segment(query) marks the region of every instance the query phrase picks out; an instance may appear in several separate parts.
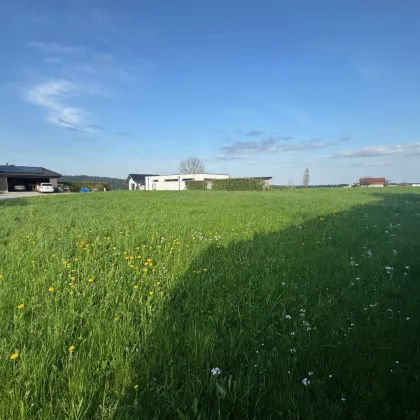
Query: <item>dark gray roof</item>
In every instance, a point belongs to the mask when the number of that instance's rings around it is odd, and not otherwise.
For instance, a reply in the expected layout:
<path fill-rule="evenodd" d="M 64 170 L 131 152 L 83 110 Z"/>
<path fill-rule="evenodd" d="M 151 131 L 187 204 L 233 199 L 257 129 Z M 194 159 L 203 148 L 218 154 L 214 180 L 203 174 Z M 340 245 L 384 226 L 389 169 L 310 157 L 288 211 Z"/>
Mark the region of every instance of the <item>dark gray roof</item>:
<path fill-rule="evenodd" d="M 58 178 L 62 176 L 62 175 L 58 173 L 42 167 L 17 166 L 13 165 L 0 165 L 0 175 L 13 176 L 18 176 L 20 175 L 45 177 Z"/>
<path fill-rule="evenodd" d="M 158 176 L 155 174 L 129 174 L 126 182 L 128 183 L 130 178 L 133 179 L 134 182 L 138 184 L 145 184 L 145 178 L 149 176 Z"/>

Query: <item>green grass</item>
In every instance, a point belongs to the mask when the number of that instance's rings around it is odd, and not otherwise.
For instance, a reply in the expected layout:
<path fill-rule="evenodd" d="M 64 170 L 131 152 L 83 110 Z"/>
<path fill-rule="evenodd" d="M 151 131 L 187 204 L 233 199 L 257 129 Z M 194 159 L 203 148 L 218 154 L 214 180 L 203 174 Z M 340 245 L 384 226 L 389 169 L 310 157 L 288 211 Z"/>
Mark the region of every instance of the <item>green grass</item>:
<path fill-rule="evenodd" d="M 13 200 L 0 202 L 0 419 L 218 419 L 342 419 L 420 419 L 420 194 L 413 188 L 388 190 L 357 189 L 235 193 L 211 192 L 111 192 Z M 221 374 L 211 375 L 211 368 L 220 368 Z M 302 382 L 305 378 L 311 381 L 306 387 Z"/>

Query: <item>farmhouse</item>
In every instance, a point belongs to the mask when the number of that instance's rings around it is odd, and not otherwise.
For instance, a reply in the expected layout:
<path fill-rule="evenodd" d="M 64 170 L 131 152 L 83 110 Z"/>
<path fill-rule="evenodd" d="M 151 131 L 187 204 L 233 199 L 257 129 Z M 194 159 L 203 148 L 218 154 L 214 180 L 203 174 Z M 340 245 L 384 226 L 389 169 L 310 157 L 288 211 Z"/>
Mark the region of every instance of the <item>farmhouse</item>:
<path fill-rule="evenodd" d="M 156 176 L 157 175 L 147 174 L 129 174 L 127 178 L 126 183 L 128 183 L 129 189 L 130 190 L 144 190 L 145 188 L 145 183 L 146 177 L 152 176 Z"/>
<path fill-rule="evenodd" d="M 54 186 L 57 186 L 57 181 L 62 175 L 51 170 L 41 167 L 33 167 L 9 165 L 0 165 L 0 192 L 14 191 L 16 186 L 24 187 L 24 190 L 29 191 L 35 189 L 35 186 L 40 183 L 50 183 Z"/>
<path fill-rule="evenodd" d="M 386 179 L 384 178 L 376 178 L 364 177 L 366 178 L 361 178 L 359 179 L 359 183 L 360 187 L 384 187 L 386 182 Z"/>
<path fill-rule="evenodd" d="M 179 174 L 163 176 L 146 176 L 145 185 L 145 190 L 171 190 L 175 191 L 180 190 L 186 190 L 186 181 L 194 180 L 199 181 L 206 181 L 208 188 L 211 188 L 211 184 L 213 180 L 220 179 L 226 179 L 231 177 L 229 175 L 219 174 L 209 174 L 204 173 L 200 174 Z"/>

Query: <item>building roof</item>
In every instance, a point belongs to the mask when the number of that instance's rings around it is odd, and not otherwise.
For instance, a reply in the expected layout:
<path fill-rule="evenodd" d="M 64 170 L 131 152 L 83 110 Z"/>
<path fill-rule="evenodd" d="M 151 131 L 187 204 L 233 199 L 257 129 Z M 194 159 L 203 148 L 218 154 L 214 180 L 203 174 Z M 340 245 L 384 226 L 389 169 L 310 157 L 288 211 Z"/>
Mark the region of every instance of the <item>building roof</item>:
<path fill-rule="evenodd" d="M 147 174 L 129 174 L 126 181 L 128 184 L 130 177 L 135 183 L 140 184 L 145 184 L 145 178 L 149 176 L 157 176 L 159 175 Z"/>
<path fill-rule="evenodd" d="M 369 184 L 380 183 L 384 183 L 386 182 L 385 178 L 360 178 L 359 181 L 360 184 Z"/>
<path fill-rule="evenodd" d="M 0 165 L 0 176 L 10 176 L 8 177 L 16 176 L 34 176 L 41 177 L 58 178 L 62 176 L 62 175 L 58 173 L 48 169 L 41 167 L 18 166 L 12 165 Z"/>

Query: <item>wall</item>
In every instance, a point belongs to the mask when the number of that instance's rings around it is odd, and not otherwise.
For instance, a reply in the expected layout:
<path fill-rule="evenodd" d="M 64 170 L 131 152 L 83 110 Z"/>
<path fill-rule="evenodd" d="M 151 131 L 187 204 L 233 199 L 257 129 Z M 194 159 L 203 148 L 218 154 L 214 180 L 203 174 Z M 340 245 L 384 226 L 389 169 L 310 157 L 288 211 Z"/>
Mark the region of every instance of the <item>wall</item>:
<path fill-rule="evenodd" d="M 49 182 L 55 187 L 57 187 L 58 183 L 58 179 L 56 178 L 50 178 Z"/>
<path fill-rule="evenodd" d="M 0 177 L 0 192 L 6 192 L 8 191 L 8 187 L 7 178 L 5 177 Z"/>
<path fill-rule="evenodd" d="M 176 174 L 178 175 L 158 176 L 146 177 L 146 190 L 155 190 L 159 191 L 166 190 L 173 191 L 186 190 L 186 186 L 185 181 L 189 180 L 208 181 L 209 187 L 212 180 L 217 179 L 225 179 L 230 177 L 228 175 L 216 174 Z M 158 182 L 153 182 L 156 180 Z"/>

